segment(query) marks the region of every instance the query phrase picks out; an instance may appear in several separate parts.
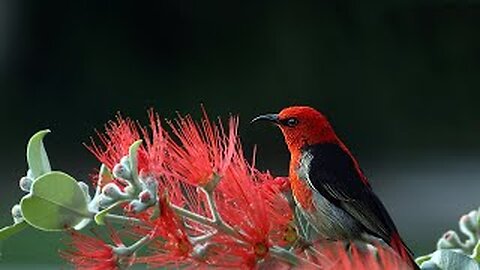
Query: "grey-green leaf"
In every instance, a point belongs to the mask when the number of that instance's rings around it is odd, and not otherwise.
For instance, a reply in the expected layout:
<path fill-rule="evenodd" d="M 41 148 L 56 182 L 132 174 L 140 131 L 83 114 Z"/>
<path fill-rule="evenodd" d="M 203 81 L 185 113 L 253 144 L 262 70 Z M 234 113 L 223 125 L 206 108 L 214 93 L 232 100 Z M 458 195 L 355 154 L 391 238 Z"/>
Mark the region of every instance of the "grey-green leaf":
<path fill-rule="evenodd" d="M 427 255 L 421 256 L 415 259 L 415 261 L 418 265 L 422 265 L 422 263 L 426 262 L 424 261 L 429 261 L 431 259 L 432 255 L 433 254 L 429 254 Z"/>
<path fill-rule="evenodd" d="M 95 222 L 99 225 L 105 225 L 104 219 L 107 214 L 114 208 L 119 205 L 126 202 L 128 200 L 120 200 L 122 201 L 118 201 L 109 206 L 96 214 L 94 218 Z"/>
<path fill-rule="evenodd" d="M 29 226 L 28 225 L 25 221 L 24 221 L 22 221 L 15 224 L 9 226 L 3 227 L 5 228 L 0 229 L 0 241 L 4 240 L 8 238 L 13 235 L 22 231 Z"/>
<path fill-rule="evenodd" d="M 51 169 L 47 154 L 43 143 L 43 139 L 46 134 L 50 133 L 50 130 L 46 129 L 48 130 L 43 130 L 38 132 L 31 137 L 28 143 L 27 148 L 27 162 L 29 167 L 35 179 L 46 173 L 51 171 Z"/>
<path fill-rule="evenodd" d="M 130 146 L 129 151 L 129 156 L 131 168 L 132 177 L 134 181 L 137 181 L 138 177 L 138 150 L 142 143 L 142 140 L 137 140 Z"/>
<path fill-rule="evenodd" d="M 462 253 L 457 252 L 450 250 L 442 249 L 444 250 L 439 250 L 435 251 L 432 255 L 431 261 L 435 263 L 440 269 L 447 270 L 455 269 L 470 270 L 480 270 L 479 264 L 474 260 L 468 256 Z"/>
<path fill-rule="evenodd" d="M 114 178 L 112 174 L 106 165 L 102 164 L 100 168 L 99 177 L 97 184 L 100 188 L 102 188 L 107 184 L 113 181 Z"/>
<path fill-rule="evenodd" d="M 472 258 L 478 263 L 480 263 L 480 240 L 475 246 L 472 253 Z"/>
<path fill-rule="evenodd" d="M 55 172 L 55 171 L 43 175 L 34 182 L 31 193 L 22 198 L 20 203 L 24 219 L 31 225 L 38 229 L 48 231 L 59 231 L 74 227 L 78 229 L 77 225 L 86 223 L 84 219 L 91 219 L 91 215 L 88 210 L 87 202 L 82 190 L 75 179 L 68 175 L 62 172 Z"/>

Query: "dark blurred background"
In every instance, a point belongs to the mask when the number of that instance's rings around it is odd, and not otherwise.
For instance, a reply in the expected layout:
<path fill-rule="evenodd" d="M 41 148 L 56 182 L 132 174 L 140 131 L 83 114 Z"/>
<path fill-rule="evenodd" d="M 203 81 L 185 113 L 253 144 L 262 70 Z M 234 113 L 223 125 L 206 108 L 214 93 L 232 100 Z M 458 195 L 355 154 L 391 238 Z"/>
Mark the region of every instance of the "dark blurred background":
<path fill-rule="evenodd" d="M 0 119 L 2 126 L 0 138 L 1 225 L 11 224 L 10 208 L 22 195 L 17 186 L 18 179 L 26 172 L 25 145 L 29 137 L 39 129 L 50 128 L 53 132 L 45 141 L 54 168 L 69 172 L 82 180 L 98 165 L 82 144 L 118 112 L 145 122 L 147 109 L 153 107 L 166 118 L 175 117 L 175 111 L 199 116 L 200 104 L 204 103 L 211 116 L 237 114 L 241 116 L 241 136 L 248 154 L 254 144 L 258 145 L 258 166 L 279 175 L 287 173 L 288 155 L 278 131 L 266 125 L 250 126 L 248 121 L 258 114 L 277 111 L 287 105 L 304 104 L 316 107 L 329 116 L 339 134 L 358 158 L 376 191 L 385 202 L 406 241 L 418 255 L 431 251 L 437 238 L 448 228 L 456 228 L 459 216 L 479 206 L 480 172 L 480 91 L 480 5 L 473 1 L 423 1 L 405 0 L 360 2 L 347 0 L 293 1 L 157 1 L 153 3 L 126 1 L 28 1 L 0 0 Z M 57 253 L 62 235 L 29 230 L 4 241 L 0 268 L 8 269 L 16 265 L 43 264 L 47 268 L 60 262 Z"/>

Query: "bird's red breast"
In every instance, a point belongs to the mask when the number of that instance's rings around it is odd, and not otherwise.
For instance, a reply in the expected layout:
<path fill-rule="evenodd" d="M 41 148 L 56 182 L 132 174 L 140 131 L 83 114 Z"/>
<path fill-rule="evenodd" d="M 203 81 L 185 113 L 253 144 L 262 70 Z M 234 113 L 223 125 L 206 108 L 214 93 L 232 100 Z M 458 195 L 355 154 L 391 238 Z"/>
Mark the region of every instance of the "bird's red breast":
<path fill-rule="evenodd" d="M 302 155 L 302 148 L 309 145 L 320 143 L 333 142 L 337 142 L 338 139 L 325 116 L 319 112 L 312 108 L 304 106 L 294 106 L 282 110 L 278 115 L 280 119 L 287 119 L 294 118 L 300 121 L 293 129 L 287 126 L 280 126 L 286 143 L 291 155 L 289 171 L 289 175 L 293 194 L 297 202 L 306 210 L 315 210 L 314 208 L 312 191 L 304 179 L 300 179 L 297 173 L 297 169 Z"/>
<path fill-rule="evenodd" d="M 300 179 L 297 173 L 297 168 L 300 157 L 300 155 L 292 155 L 291 158 L 289 173 L 290 183 L 293 195 L 295 199 L 300 205 L 304 210 L 310 211 L 314 210 L 314 206 L 312 198 L 312 191 L 308 185 L 304 180 Z"/>

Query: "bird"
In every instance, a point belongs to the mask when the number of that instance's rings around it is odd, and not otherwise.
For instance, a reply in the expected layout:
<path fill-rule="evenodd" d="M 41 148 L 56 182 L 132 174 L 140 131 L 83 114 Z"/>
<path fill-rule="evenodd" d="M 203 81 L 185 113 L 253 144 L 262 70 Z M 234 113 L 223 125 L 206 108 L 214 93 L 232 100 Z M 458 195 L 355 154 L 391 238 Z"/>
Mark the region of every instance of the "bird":
<path fill-rule="evenodd" d="M 296 205 L 304 215 L 309 223 L 315 230 L 320 239 L 336 241 L 362 241 L 371 242 L 371 239 L 379 239 L 389 246 L 414 269 L 420 269 L 414 261 L 412 253 L 402 239 L 393 221 L 382 202 L 374 192 L 359 164 L 348 148 L 339 138 L 325 115 L 310 106 L 293 106 L 285 108 L 278 113 L 261 115 L 253 119 L 251 123 L 266 121 L 273 123 L 282 131 L 286 144 L 290 153 L 289 178 L 292 192 Z"/>

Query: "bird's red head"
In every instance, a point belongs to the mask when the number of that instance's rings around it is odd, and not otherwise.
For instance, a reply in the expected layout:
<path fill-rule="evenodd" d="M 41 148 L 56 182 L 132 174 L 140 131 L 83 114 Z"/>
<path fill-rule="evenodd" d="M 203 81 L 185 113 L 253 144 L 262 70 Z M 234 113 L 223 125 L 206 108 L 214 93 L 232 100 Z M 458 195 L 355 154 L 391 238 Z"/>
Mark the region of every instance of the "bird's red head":
<path fill-rule="evenodd" d="M 272 122 L 279 126 L 284 136 L 287 145 L 291 153 L 299 151 L 305 146 L 314 144 L 331 142 L 333 143 L 338 141 L 338 139 L 327 119 L 323 114 L 312 108 L 307 106 L 294 106 L 283 109 L 277 114 L 260 115 L 251 121 L 254 122 L 264 120 Z"/>

